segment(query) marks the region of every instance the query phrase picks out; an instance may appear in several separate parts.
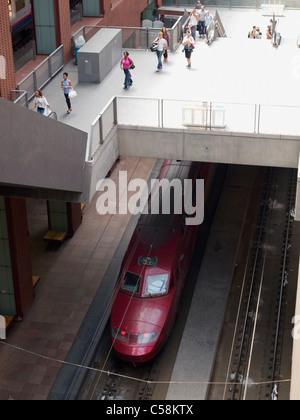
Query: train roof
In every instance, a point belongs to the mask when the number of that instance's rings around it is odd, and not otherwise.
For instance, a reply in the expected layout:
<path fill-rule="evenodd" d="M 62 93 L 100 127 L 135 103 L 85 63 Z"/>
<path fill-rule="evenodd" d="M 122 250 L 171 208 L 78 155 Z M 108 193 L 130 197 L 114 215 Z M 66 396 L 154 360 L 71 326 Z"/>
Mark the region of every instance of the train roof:
<path fill-rule="evenodd" d="M 148 201 L 147 210 L 147 214 L 142 214 L 138 223 L 138 229 L 142 226 L 151 226 L 158 229 L 173 229 L 178 230 L 181 226 L 184 212 L 183 205 L 183 192 L 184 180 L 190 179 L 195 180 L 198 176 L 201 164 L 187 161 L 172 161 L 168 160 L 164 162 L 157 180 L 159 182 L 168 182 L 160 189 L 157 183 L 155 184 Z M 174 185 L 175 180 L 181 182 L 181 189 L 175 194 L 173 189 L 170 190 L 169 185 Z M 180 208 L 181 214 L 174 214 L 174 209 Z M 162 208 L 162 202 L 166 203 L 166 208 Z M 164 213 L 164 209 L 171 210 Z"/>

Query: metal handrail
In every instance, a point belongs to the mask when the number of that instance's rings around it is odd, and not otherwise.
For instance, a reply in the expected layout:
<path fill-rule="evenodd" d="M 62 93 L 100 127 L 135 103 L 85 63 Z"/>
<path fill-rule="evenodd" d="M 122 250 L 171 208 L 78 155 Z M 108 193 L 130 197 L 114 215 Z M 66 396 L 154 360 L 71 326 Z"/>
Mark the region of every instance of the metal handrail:
<path fill-rule="evenodd" d="M 108 134 L 103 132 L 103 116 L 113 102 L 113 113 L 111 123 L 112 128 L 117 126 L 120 122 L 117 112 L 118 112 L 118 104 L 119 100 L 127 99 L 132 101 L 137 100 L 146 100 L 157 101 L 157 123 L 154 127 L 160 128 L 167 127 L 172 128 L 171 126 L 165 126 L 165 114 L 167 113 L 168 107 L 167 102 L 173 99 L 149 98 L 114 96 L 96 118 L 90 128 L 88 139 L 87 156 L 87 160 L 93 160 L 93 146 L 97 145 L 99 149 L 104 144 Z M 262 134 L 268 134 L 263 130 L 261 129 L 264 108 L 268 108 L 270 106 L 275 110 L 279 108 L 289 109 L 290 108 L 296 110 L 300 109 L 299 107 L 282 106 L 249 104 L 240 104 L 236 103 L 203 101 L 202 100 L 198 102 L 203 105 L 201 109 L 206 114 L 203 125 L 201 125 L 201 128 L 208 131 L 221 128 L 216 125 L 213 120 L 213 113 L 218 111 L 213 105 L 229 107 L 233 105 L 251 107 L 252 111 L 253 120 L 250 119 L 251 117 L 247 120 L 248 128 L 253 124 L 249 132 L 257 135 Z M 242 133 L 245 131 L 231 130 L 232 133 Z M 279 136 L 284 135 L 283 131 L 273 134 Z M 99 139 L 99 143 L 94 142 L 92 140 L 97 138 Z M 181 100 L 178 102 L 196 102 L 194 101 L 187 101 Z M 141 126 L 148 126 L 142 123 Z M 296 135 L 300 137 L 300 132 Z M 294 136 L 296 134 L 289 134 Z M 175 124 L 173 128 L 176 128 Z"/>
<path fill-rule="evenodd" d="M 57 115 L 57 113 L 53 111 L 51 111 L 51 112 L 48 116 L 48 118 L 53 119 L 57 121 L 58 120 Z"/>
<path fill-rule="evenodd" d="M 62 45 L 54 51 L 41 63 L 30 73 L 23 79 L 18 83 L 17 88 L 20 92 L 22 89 L 22 84 L 24 84 L 29 78 L 33 78 L 32 84 L 31 88 L 33 88 L 29 94 L 27 89 L 28 99 L 30 100 L 33 98 L 35 90 L 40 89 L 46 85 L 64 66 L 64 46 Z M 48 63 L 48 78 L 45 80 L 40 84 L 38 84 L 37 71 L 46 63 Z M 61 51 L 61 64 L 56 71 L 53 72 L 51 60 L 53 56 L 54 56 Z"/>
<path fill-rule="evenodd" d="M 27 91 L 23 90 L 11 90 L 11 101 L 15 103 L 15 104 L 19 104 L 19 101 L 20 103 L 22 99 L 25 99 L 25 105 L 28 109 L 29 107 L 28 95 Z M 15 94 L 18 96 L 16 100 L 14 97 L 14 93 Z"/>
<path fill-rule="evenodd" d="M 73 51 L 75 55 L 75 40 L 81 32 L 83 36 L 86 40 L 86 28 L 97 29 L 101 30 L 102 29 L 118 29 L 125 30 L 140 31 L 148 34 L 152 32 L 157 32 L 159 28 L 137 27 L 114 26 L 85 25 L 73 34 L 72 39 Z M 181 33 L 177 29 L 180 24 L 183 18 L 179 16 L 173 27 L 169 29 L 171 45 L 171 51 L 174 51 L 175 47 L 178 43 L 180 39 L 174 40 L 173 33 L 178 33 L 178 37 L 181 38 Z M 149 49 L 148 42 L 145 49 Z"/>

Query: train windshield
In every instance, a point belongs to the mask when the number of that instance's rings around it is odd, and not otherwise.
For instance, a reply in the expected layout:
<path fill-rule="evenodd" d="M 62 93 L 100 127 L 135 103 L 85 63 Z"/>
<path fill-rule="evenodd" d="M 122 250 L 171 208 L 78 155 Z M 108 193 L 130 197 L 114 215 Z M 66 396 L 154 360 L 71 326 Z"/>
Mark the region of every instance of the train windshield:
<path fill-rule="evenodd" d="M 130 272 L 125 272 L 124 278 L 123 281 L 123 287 L 122 285 L 123 290 L 133 293 L 139 294 L 140 292 L 141 276 L 138 275 Z"/>
<path fill-rule="evenodd" d="M 150 275 L 147 277 L 147 281 L 145 295 L 148 296 L 158 295 L 162 295 L 167 293 L 167 288 L 168 274 L 161 274 L 159 275 Z"/>

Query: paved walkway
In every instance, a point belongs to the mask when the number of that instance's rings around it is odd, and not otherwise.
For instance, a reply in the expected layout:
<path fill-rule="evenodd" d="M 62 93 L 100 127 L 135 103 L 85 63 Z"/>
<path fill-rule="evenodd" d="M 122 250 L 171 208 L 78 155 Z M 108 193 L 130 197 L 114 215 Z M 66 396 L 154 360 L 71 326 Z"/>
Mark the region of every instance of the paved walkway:
<path fill-rule="evenodd" d="M 35 300 L 30 310 L 22 322 L 13 324 L 7 335 L 7 340 L 0 343 L 0 400 L 15 399 L 41 400 L 46 399 L 61 367 L 61 363 L 52 360 L 65 360 L 81 324 L 100 285 L 107 268 L 118 247 L 131 216 L 100 216 L 96 210 L 97 193 L 94 199 L 83 211 L 83 222 L 73 238 L 68 240 L 61 246 L 48 244 L 42 239 L 48 228 L 46 202 L 37 200 L 27 200 L 27 206 L 33 274 L 41 275 L 41 279 L 35 290 Z M 150 159 L 122 158 L 117 169 L 128 171 L 128 182 L 133 178 L 149 179 L 155 161 Z M 43 356 L 45 358 L 14 348 L 5 346 L 6 343 Z M 118 171 L 115 171 L 111 178 L 118 182 Z"/>
<path fill-rule="evenodd" d="M 186 61 L 180 46 L 175 53 L 169 55 L 169 59 L 160 73 L 156 73 L 157 59 L 155 53 L 140 51 L 130 51 L 130 55 L 136 65 L 136 69 L 132 71 L 134 83 L 130 90 L 123 90 L 124 75 L 118 64 L 101 84 L 78 83 L 77 68 L 72 62 L 65 67 L 78 93 L 78 98 L 73 100 L 73 112 L 70 116 L 66 114 L 66 104 L 60 88 L 61 73 L 44 89 L 44 93 L 60 121 L 88 132 L 93 121 L 113 96 L 130 96 L 144 98 L 157 98 L 223 102 L 232 103 L 283 105 L 300 106 L 300 51 L 296 45 L 300 15 L 300 11 L 286 11 L 286 17 L 280 19 L 280 29 L 282 33 L 282 45 L 276 50 L 267 39 L 257 40 L 249 40 L 246 35 L 254 24 L 260 26 L 264 35 L 269 21 L 269 17 L 262 17 L 258 11 L 221 9 L 220 14 L 229 38 L 218 40 L 208 47 L 203 40 L 197 38 L 197 44 L 192 59 L 192 69 L 186 69 Z"/>

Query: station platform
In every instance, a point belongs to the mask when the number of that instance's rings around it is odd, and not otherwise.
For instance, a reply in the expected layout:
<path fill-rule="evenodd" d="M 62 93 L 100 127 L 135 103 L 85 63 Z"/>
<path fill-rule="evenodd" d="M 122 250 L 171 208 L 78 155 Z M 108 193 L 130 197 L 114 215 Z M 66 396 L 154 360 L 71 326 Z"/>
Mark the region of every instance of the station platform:
<path fill-rule="evenodd" d="M 83 211 L 83 222 L 75 236 L 60 245 L 44 242 L 43 237 L 48 228 L 46 201 L 31 199 L 27 200 L 27 208 L 32 264 L 32 270 L 40 276 L 40 280 L 35 289 L 35 300 L 30 310 L 22 322 L 13 322 L 7 332 L 7 339 L 0 341 L 0 400 L 46 400 L 62 366 L 60 362 L 65 360 L 75 340 L 80 327 L 98 290 L 99 296 L 104 295 L 108 290 L 101 290 L 101 284 L 107 269 L 117 250 L 125 231 L 131 220 L 131 215 L 120 216 L 116 215 L 100 216 L 95 208 L 99 192 L 90 204 L 86 205 Z M 155 165 L 155 160 L 151 159 L 122 158 L 111 178 L 118 182 L 118 171 L 128 171 L 128 182 L 133 178 L 148 179 Z"/>
<path fill-rule="evenodd" d="M 133 75 L 134 84 L 128 91 L 123 90 L 124 74 L 117 65 L 100 85 L 78 83 L 77 66 L 72 62 L 64 66 L 79 96 L 72 103 L 72 113 L 68 116 L 64 97 L 60 87 L 62 71 L 42 91 L 61 122 L 82 130 L 88 133 L 92 122 L 113 96 L 160 97 L 174 99 L 207 100 L 288 105 L 299 106 L 300 85 L 297 81 L 298 74 L 295 66 L 299 63 L 296 42 L 300 12 L 288 11 L 284 26 L 293 32 L 284 39 L 281 47 L 275 51 L 265 39 L 251 44 L 251 56 L 246 46 L 250 45 L 246 37 L 250 27 L 259 22 L 266 26 L 269 20 L 253 10 L 246 16 L 245 11 L 222 10 L 223 23 L 229 38 L 220 40 L 210 47 L 198 38 L 191 71 L 186 68 L 186 62 L 180 47 L 175 54 L 169 54 L 169 59 L 160 73 L 156 73 L 157 60 L 155 53 L 131 50 L 130 54 L 136 66 Z M 39 400 L 48 398 L 61 370 L 62 363 L 68 356 L 74 344 L 79 330 L 97 294 L 106 293 L 100 286 L 106 272 L 119 246 L 124 233 L 130 222 L 130 216 L 98 216 L 96 209 L 97 193 L 92 201 L 83 210 L 83 223 L 74 237 L 60 245 L 44 243 L 43 237 L 47 229 L 45 203 L 37 200 L 27 200 L 33 271 L 41 277 L 35 291 L 35 301 L 29 313 L 21 323 L 13 323 L 6 340 L 0 343 L 0 400 L 15 399 Z M 117 170 L 129 171 L 128 182 L 132 178 L 148 178 L 155 168 L 155 159 L 122 157 Z M 192 390 L 197 399 L 206 392 L 204 388 Z M 169 390 L 169 397 L 178 395 L 179 387 Z M 274 61 L 277 65 L 274 71 L 268 71 Z M 57 387 L 54 391 L 60 392 Z"/>

